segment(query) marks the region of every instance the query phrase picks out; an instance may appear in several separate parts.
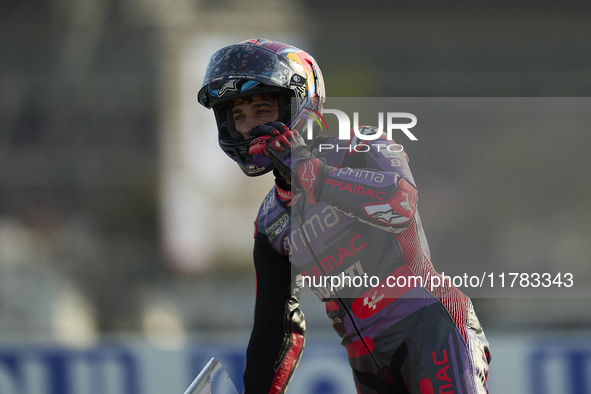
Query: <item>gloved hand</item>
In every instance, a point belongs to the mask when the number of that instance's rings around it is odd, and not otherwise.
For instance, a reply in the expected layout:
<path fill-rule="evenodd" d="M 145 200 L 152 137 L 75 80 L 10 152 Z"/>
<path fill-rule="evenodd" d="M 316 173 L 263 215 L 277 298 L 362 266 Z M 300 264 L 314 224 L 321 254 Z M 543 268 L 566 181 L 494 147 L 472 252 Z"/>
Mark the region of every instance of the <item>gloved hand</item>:
<path fill-rule="evenodd" d="M 301 187 L 308 191 L 309 197 L 308 199 L 313 205 L 315 188 L 320 178 L 324 163 L 313 157 L 307 148 L 305 141 L 296 130 L 291 130 L 286 126 L 279 122 L 271 122 L 251 129 L 249 134 L 256 137 L 250 144 L 249 153 L 252 155 L 262 153 L 269 157 L 282 176 L 289 181 L 297 188 Z"/>
<path fill-rule="evenodd" d="M 311 159 L 312 155 L 307 148 L 304 140 L 297 131 L 291 130 L 286 126 L 279 122 L 271 122 L 252 129 L 249 134 L 256 137 L 251 143 L 249 153 L 253 155 L 262 153 L 269 157 L 283 177 L 290 181 L 292 176 L 292 170 L 295 171 L 298 166 L 307 160 Z"/>

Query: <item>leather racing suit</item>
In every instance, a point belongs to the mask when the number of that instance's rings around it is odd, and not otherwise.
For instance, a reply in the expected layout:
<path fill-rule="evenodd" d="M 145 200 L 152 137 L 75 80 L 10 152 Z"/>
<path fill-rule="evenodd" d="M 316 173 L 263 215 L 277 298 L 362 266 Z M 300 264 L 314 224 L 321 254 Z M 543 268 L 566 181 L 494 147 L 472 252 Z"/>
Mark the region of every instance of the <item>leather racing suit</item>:
<path fill-rule="evenodd" d="M 314 204 L 303 189 L 289 191 L 289 185 L 279 179 L 262 204 L 256 222 L 254 255 L 257 283 L 254 327 L 250 339 L 244 376 L 245 393 L 284 393 L 298 364 L 304 345 L 305 325 L 303 313 L 298 309 L 298 292 L 301 285 L 308 286 L 325 303 L 327 313 L 347 352 L 358 393 L 408 393 L 417 394 L 450 393 L 475 394 L 488 393 L 486 382 L 490 357 L 488 344 L 469 298 L 447 281 L 441 282 L 441 277 L 433 268 L 417 208 L 417 189 L 408 165 L 407 155 L 383 138 L 371 141 L 360 141 L 354 135 L 349 142 L 331 138 L 317 141 L 311 152 L 324 162 L 330 172 L 316 192 Z M 332 276 L 341 279 L 339 283 L 321 280 Z"/>

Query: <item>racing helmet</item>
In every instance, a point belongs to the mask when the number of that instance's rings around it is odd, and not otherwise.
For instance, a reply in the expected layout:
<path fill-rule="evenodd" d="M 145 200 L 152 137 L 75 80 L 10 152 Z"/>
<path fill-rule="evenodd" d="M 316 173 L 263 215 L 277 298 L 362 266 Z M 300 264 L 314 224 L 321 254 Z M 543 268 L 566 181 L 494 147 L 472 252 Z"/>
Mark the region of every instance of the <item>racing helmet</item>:
<path fill-rule="evenodd" d="M 265 39 L 252 39 L 220 49 L 213 54 L 207 67 L 202 85 L 198 94 L 199 103 L 209 109 L 213 109 L 217 124 L 219 145 L 226 154 L 235 161 L 247 176 L 259 176 L 271 171 L 274 167 L 270 159 L 263 154 L 249 155 L 250 140 L 244 140 L 243 136 L 235 129 L 231 109 L 236 99 L 254 95 L 270 94 L 278 100 L 279 112 L 279 121 L 301 134 L 307 131 L 309 114 L 320 111 L 325 98 L 325 91 L 323 78 L 317 63 L 308 53 L 290 45 Z"/>

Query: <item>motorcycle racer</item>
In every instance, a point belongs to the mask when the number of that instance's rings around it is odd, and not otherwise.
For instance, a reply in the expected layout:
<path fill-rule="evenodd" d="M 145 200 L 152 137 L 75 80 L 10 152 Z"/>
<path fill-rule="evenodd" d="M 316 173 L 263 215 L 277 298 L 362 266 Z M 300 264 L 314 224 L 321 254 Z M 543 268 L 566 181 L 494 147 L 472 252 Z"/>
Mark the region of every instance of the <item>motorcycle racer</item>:
<path fill-rule="evenodd" d="M 198 97 L 201 104 L 215 111 L 220 147 L 235 161 L 247 176 L 260 176 L 273 170 L 276 185 L 263 201 L 255 223 L 254 261 L 257 281 L 255 320 L 248 348 L 244 379 L 245 393 L 284 393 L 300 360 L 305 340 L 305 320 L 298 303 L 299 288 L 307 283 L 326 306 L 327 313 L 347 352 L 358 393 L 487 393 L 487 379 L 490 354 L 487 341 L 469 299 L 449 282 L 430 289 L 425 283 L 440 275 L 434 270 L 417 208 L 418 194 L 405 152 L 385 148 L 393 143 L 382 138 L 360 141 L 369 147 L 368 151 L 358 152 L 349 148 L 360 142 L 354 133 L 349 141 L 320 136 L 308 145 L 301 136 L 307 132 L 306 114 L 320 110 L 325 96 L 322 74 L 314 59 L 304 51 L 289 45 L 262 39 L 253 39 L 221 49 L 212 56 Z M 376 278 L 377 282 L 360 286 L 352 285 L 358 278 Z M 390 286 L 390 278 L 404 278 L 404 286 Z M 377 133 L 376 128 L 364 127 L 359 132 L 367 135 Z M 331 277 L 330 285 L 321 279 Z M 334 149 L 319 149 L 323 144 Z"/>

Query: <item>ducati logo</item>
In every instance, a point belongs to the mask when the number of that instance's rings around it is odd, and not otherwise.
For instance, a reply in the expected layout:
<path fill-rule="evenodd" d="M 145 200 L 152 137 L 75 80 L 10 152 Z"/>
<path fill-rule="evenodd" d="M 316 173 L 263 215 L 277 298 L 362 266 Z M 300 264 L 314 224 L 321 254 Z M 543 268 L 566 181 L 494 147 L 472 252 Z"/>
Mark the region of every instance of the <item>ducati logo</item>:
<path fill-rule="evenodd" d="M 226 81 L 219 90 L 218 92 L 218 96 L 220 97 L 224 95 L 227 91 L 239 92 L 239 88 L 236 87 L 237 81 L 236 79 L 231 79 L 227 81 Z"/>

